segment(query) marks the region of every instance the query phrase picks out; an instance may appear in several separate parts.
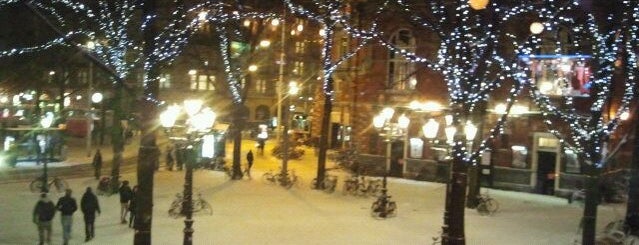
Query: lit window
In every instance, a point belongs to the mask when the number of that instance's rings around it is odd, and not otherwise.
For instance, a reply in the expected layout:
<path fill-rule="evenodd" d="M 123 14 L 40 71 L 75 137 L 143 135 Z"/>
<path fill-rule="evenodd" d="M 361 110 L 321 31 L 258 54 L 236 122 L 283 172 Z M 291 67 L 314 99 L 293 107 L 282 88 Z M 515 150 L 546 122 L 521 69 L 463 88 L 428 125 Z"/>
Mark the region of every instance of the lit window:
<path fill-rule="evenodd" d="M 304 73 L 304 63 L 300 61 L 295 61 L 294 63 L 294 67 L 293 72 L 294 74 L 299 75 Z"/>
<path fill-rule="evenodd" d="M 267 93 L 266 92 L 266 81 L 264 80 L 257 80 L 255 84 L 255 87 L 256 93 L 263 94 Z"/>
<path fill-rule="evenodd" d="M 410 30 L 402 29 L 393 34 L 390 39 L 390 43 L 398 50 L 389 50 L 388 77 L 388 88 L 395 90 L 414 90 L 417 83 L 415 76 L 415 64 L 407 60 L 399 54 L 400 50 L 404 50 L 408 52 L 415 52 L 416 48 L 414 35 Z"/>
<path fill-rule="evenodd" d="M 160 88 L 171 88 L 171 75 L 169 74 L 162 74 L 160 78 Z"/>
<path fill-rule="evenodd" d="M 299 53 L 304 53 L 305 49 L 305 42 L 299 41 L 297 42 L 295 42 L 295 53 L 301 54 Z"/>
<path fill-rule="evenodd" d="M 215 83 L 215 76 L 199 75 L 191 75 L 191 81 L 190 85 L 191 90 L 215 90 L 214 81 Z"/>

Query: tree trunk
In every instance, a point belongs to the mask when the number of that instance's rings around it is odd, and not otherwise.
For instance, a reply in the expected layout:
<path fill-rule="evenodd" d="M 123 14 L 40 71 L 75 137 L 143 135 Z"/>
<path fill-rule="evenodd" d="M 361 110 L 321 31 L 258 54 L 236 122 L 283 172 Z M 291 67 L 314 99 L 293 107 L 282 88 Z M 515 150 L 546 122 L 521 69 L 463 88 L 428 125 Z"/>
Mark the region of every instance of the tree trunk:
<path fill-rule="evenodd" d="M 134 244 L 139 245 L 151 245 L 151 240 L 152 214 L 153 208 L 153 188 L 154 166 L 158 159 L 158 148 L 156 142 L 156 120 L 158 113 L 156 102 L 158 96 L 159 86 L 159 78 L 160 72 L 158 64 L 149 64 L 156 48 L 155 39 L 158 33 L 157 28 L 157 10 L 156 1 L 152 0 L 144 0 L 143 4 L 142 15 L 146 20 L 146 24 L 143 33 L 144 45 L 143 50 L 145 61 L 145 83 L 144 92 L 140 106 L 140 122 L 142 134 L 138 156 L 137 176 L 138 180 L 138 192 L 136 196 L 136 217 L 134 226 L 135 230 L 134 237 Z"/>
<path fill-rule="evenodd" d="M 627 213 L 626 212 L 625 222 L 629 227 L 629 234 L 637 236 L 639 235 L 639 177 L 639 123 L 636 122 L 637 119 L 635 119 L 634 140 L 633 155 L 631 164 L 630 169 L 630 176 L 628 188 Z M 639 115 L 635 113 L 635 116 Z"/>
<path fill-rule="evenodd" d="M 461 121 L 458 115 L 461 113 L 460 108 L 453 108 L 455 117 L 453 124 L 457 129 L 454 140 L 455 144 L 452 151 L 452 163 L 450 169 L 450 178 L 447 184 L 446 203 L 444 215 L 444 225 L 442 235 L 442 244 L 453 245 L 465 245 L 464 219 L 467 182 L 467 164 L 464 160 L 464 153 L 462 150 L 462 142 L 465 142 L 465 137 Z"/>
<path fill-rule="evenodd" d="M 602 139 L 600 135 L 593 135 L 586 150 L 590 155 L 584 164 L 585 168 L 586 181 L 585 186 L 585 203 L 582 221 L 583 227 L 582 240 L 582 244 L 595 244 L 597 211 L 598 205 L 601 199 L 599 191 L 600 173 L 601 169 L 596 165 L 601 164 L 603 143 Z M 589 124 L 590 128 L 596 128 L 603 112 L 599 111 L 591 111 L 592 116 Z"/>
<path fill-rule="evenodd" d="M 126 103 L 123 103 L 123 84 L 117 83 L 115 90 L 115 95 L 112 102 L 114 113 L 113 120 L 112 133 L 111 131 L 112 139 L 112 143 L 113 157 L 112 161 L 111 182 L 111 186 L 113 191 L 117 190 L 119 186 L 120 167 L 123 161 L 124 142 L 123 135 L 123 129 L 120 121 L 124 119 L 125 114 L 123 108 Z"/>
<path fill-rule="evenodd" d="M 315 189 L 321 189 L 324 180 L 326 168 L 326 156 L 328 145 L 328 134 L 330 130 L 330 121 L 332 109 L 333 82 L 332 73 L 327 73 L 332 65 L 332 53 L 331 44 L 333 37 L 333 30 L 326 28 L 324 39 L 324 44 L 322 52 L 323 53 L 324 89 L 324 105 L 322 115 L 321 129 L 320 133 L 318 157 L 318 163 Z M 325 24 L 331 23 L 331 20 L 326 20 Z"/>
<path fill-rule="evenodd" d="M 233 144 L 233 154 L 232 175 L 232 179 L 242 179 L 243 176 L 241 168 L 241 162 L 242 158 L 241 151 L 241 143 L 242 137 L 241 133 L 245 125 L 247 118 L 248 113 L 248 109 L 245 105 L 241 104 L 233 104 L 233 120 L 232 130 Z"/>

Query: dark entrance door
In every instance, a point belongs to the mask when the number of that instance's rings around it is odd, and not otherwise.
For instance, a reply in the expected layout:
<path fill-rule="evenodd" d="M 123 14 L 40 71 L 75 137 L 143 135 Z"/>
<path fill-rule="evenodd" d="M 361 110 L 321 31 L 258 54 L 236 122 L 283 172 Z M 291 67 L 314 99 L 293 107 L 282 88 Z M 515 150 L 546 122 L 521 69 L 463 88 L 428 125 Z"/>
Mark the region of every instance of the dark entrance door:
<path fill-rule="evenodd" d="M 537 163 L 538 167 L 537 172 L 537 187 L 538 193 L 548 195 L 554 195 L 555 171 L 556 153 L 552 152 L 541 152 L 541 151 L 537 153 Z"/>
<path fill-rule="evenodd" d="M 390 168 L 389 175 L 391 176 L 398 177 L 402 177 L 403 175 L 403 166 L 401 161 L 399 160 L 403 158 L 404 145 L 404 141 L 394 141 L 391 143 Z"/>

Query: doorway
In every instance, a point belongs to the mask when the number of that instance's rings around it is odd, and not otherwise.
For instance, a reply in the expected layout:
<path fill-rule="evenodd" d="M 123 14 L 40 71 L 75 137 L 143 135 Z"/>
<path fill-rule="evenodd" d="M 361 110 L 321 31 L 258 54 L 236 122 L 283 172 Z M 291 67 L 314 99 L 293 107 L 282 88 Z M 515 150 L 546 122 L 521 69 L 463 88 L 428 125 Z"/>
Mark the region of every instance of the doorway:
<path fill-rule="evenodd" d="M 403 177 L 403 166 L 404 142 L 402 141 L 392 141 L 391 145 L 390 164 L 389 175 L 393 177 Z"/>
<path fill-rule="evenodd" d="M 548 195 L 554 195 L 554 189 L 556 176 L 555 169 L 557 153 L 553 152 L 537 151 L 537 192 L 541 194 Z"/>

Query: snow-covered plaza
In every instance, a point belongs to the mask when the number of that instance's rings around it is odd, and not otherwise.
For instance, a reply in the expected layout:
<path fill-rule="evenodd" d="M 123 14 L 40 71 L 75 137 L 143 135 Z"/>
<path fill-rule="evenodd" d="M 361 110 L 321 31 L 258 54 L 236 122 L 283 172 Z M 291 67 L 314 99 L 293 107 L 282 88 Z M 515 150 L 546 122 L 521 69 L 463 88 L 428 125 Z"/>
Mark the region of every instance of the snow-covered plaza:
<path fill-rule="evenodd" d="M 273 161 L 261 156 L 256 159 L 253 178 L 236 181 L 229 180 L 223 172 L 198 169 L 195 173 L 195 188 L 213 207 L 213 215 L 195 215 L 194 244 L 429 244 L 440 233 L 443 217 L 445 184 L 389 178 L 389 193 L 398 205 L 398 216 L 384 220 L 373 219 L 369 213 L 374 197 L 364 198 L 342 194 L 341 188 L 346 174 L 336 170 L 330 172 L 339 176 L 338 190 L 331 194 L 309 189 L 309 184 L 314 174 L 315 162 L 308 159 L 290 162 L 290 167 L 297 170 L 304 183 L 289 190 L 262 181 L 260 177 L 265 170 L 277 168 Z M 474 210 L 466 209 L 466 230 L 467 244 L 571 244 L 576 237 L 583 206 L 577 203 L 570 204 L 564 199 L 555 197 L 490 189 L 488 194 L 499 201 L 500 209 L 494 216 L 481 216 Z M 37 244 L 37 228 L 31 221 L 31 213 L 39 194 L 29 192 L 28 182 L 0 184 L 0 211 L 0 244 Z M 152 240 L 154 244 L 182 244 L 184 219 L 169 218 L 168 209 L 176 194 L 183 189 L 184 172 L 160 170 L 155 176 Z M 103 212 L 96 220 L 96 238 L 86 244 L 132 244 L 134 230 L 119 222 L 119 198 L 115 195 L 109 197 L 98 196 Z M 623 216 L 625 212 L 622 204 L 604 204 L 599 207 L 598 227 Z M 87 185 L 95 188 L 97 182 L 93 177 L 68 179 L 78 202 Z M 84 226 L 81 212 L 75 212 L 71 244 L 84 244 Z M 60 244 L 63 238 L 58 213 L 53 221 L 53 244 Z M 135 183 L 135 173 L 125 173 L 122 177 Z M 52 193 L 51 197 L 55 202 L 61 194 Z"/>

